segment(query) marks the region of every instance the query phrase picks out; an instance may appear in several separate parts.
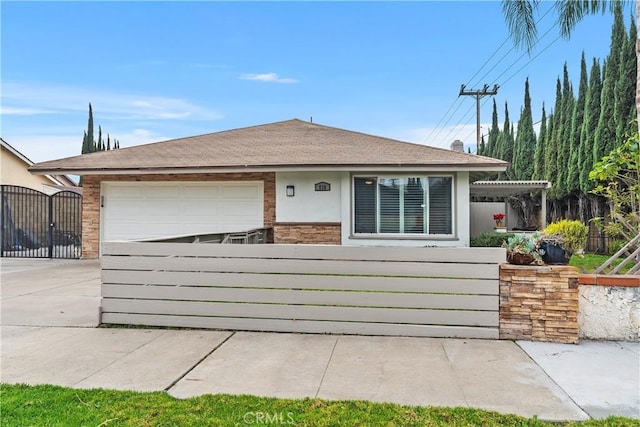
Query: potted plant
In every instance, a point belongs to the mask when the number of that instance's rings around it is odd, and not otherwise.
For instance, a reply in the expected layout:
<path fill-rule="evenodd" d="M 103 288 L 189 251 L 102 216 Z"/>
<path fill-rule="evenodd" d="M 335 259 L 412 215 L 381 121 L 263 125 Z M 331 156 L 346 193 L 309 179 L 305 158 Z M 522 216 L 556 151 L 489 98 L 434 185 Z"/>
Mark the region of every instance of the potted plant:
<path fill-rule="evenodd" d="M 507 249 L 507 260 L 509 263 L 521 265 L 527 265 L 532 263 L 541 264 L 543 263 L 540 251 L 539 252 L 538 243 L 541 235 L 537 233 L 522 233 L 516 234 L 509 238 L 504 242 L 502 246 Z"/>
<path fill-rule="evenodd" d="M 564 240 L 561 235 L 553 234 L 543 234 L 540 239 L 538 246 L 539 246 L 539 251 L 545 264 L 554 265 L 568 265 L 570 258 L 570 254 L 568 254 L 564 247 Z"/>
<path fill-rule="evenodd" d="M 573 253 L 581 257 L 587 242 L 588 232 L 588 227 L 577 220 L 566 220 L 566 219 L 548 225 L 544 230 L 543 235 L 540 241 L 540 246 L 545 252 L 545 263 L 550 264 L 568 264 Z"/>
<path fill-rule="evenodd" d="M 495 227 L 495 231 L 498 232 L 506 232 L 506 227 L 503 226 L 503 221 L 505 217 L 505 213 L 497 213 L 493 214 L 493 221 L 494 219 L 496 225 Z"/>

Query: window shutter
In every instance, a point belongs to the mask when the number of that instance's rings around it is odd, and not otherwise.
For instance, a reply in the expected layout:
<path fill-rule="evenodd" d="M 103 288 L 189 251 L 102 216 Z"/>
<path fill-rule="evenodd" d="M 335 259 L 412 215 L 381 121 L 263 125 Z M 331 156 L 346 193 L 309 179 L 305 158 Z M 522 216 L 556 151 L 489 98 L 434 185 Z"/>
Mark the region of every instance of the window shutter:
<path fill-rule="evenodd" d="M 408 178 L 408 180 L 404 190 L 404 233 L 424 233 L 424 228 L 425 196 L 422 184 L 425 178 Z"/>
<path fill-rule="evenodd" d="M 354 223 L 355 233 L 376 233 L 376 192 L 377 180 L 374 178 L 362 178 L 358 177 L 354 179 Z"/>
<path fill-rule="evenodd" d="M 378 184 L 380 205 L 379 230 L 380 233 L 400 233 L 400 202 L 401 180 L 392 178 L 380 179 Z"/>
<path fill-rule="evenodd" d="M 452 234 L 452 177 L 429 177 L 429 234 Z"/>

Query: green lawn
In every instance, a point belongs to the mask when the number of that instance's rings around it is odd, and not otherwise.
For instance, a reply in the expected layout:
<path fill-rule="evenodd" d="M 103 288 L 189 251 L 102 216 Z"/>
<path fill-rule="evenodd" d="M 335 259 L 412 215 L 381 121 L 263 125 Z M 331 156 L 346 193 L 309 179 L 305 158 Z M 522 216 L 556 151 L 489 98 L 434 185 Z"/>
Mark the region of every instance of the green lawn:
<path fill-rule="evenodd" d="M 610 255 L 604 255 L 592 254 L 588 253 L 581 257 L 575 255 L 571 257 L 569 265 L 573 266 L 578 267 L 581 273 L 591 273 L 597 268 L 610 258 Z M 631 268 L 632 264 L 628 263 L 622 270 L 622 274 Z M 614 265 L 618 265 L 620 261 L 619 259 Z"/>
<path fill-rule="evenodd" d="M 547 423 L 538 420 L 480 410 L 463 408 L 417 407 L 373 403 L 362 401 L 326 401 L 318 399 L 280 399 L 249 396 L 208 395 L 182 400 L 175 399 L 162 392 L 144 393 L 104 390 L 81 390 L 49 385 L 35 386 L 0 384 L 0 425 L 5 426 L 211 426 L 282 425 L 311 426 L 491 426 L 547 426 L 568 425 L 591 426 L 640 426 L 640 421 L 617 417 L 582 423 Z"/>

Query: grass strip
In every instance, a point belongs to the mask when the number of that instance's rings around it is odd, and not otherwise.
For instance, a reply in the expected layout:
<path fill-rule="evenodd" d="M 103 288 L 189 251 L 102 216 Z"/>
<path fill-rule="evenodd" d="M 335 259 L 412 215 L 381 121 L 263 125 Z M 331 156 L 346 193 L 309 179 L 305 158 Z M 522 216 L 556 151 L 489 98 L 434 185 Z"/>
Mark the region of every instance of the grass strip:
<path fill-rule="evenodd" d="M 420 407 L 362 401 L 327 401 L 319 399 L 281 399 L 250 396 L 207 395 L 181 400 L 162 392 L 139 392 L 96 389 L 87 390 L 48 385 L 35 386 L 0 384 L 0 417 L 2 426 L 188 426 L 236 426 L 259 425 L 324 426 L 514 426 L 640 426 L 640 421 L 619 417 L 576 423 L 551 423 L 529 418 L 470 408 Z"/>

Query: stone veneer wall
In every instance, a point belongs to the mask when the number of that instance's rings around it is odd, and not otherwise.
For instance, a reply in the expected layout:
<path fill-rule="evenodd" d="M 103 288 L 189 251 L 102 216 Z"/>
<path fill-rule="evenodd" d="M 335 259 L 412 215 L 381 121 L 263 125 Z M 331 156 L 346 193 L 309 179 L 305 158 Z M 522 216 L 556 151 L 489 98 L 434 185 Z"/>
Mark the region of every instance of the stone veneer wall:
<path fill-rule="evenodd" d="M 274 243 L 291 244 L 330 244 L 341 245 L 341 223 L 275 223 L 274 228 Z"/>
<path fill-rule="evenodd" d="M 89 175 L 83 177 L 83 207 L 82 230 L 82 259 L 96 258 L 99 256 L 100 224 L 100 189 L 102 181 L 129 181 L 133 182 L 164 181 L 264 181 L 264 227 L 272 227 L 275 222 L 275 172 L 267 173 L 251 173 L 189 174 L 164 174 L 142 175 Z"/>
<path fill-rule="evenodd" d="M 516 339 L 565 343 L 579 343 L 578 311 L 578 271 L 575 267 L 565 266 L 525 266 L 502 264 L 500 268 L 500 330 L 499 335 L 501 339 Z"/>

